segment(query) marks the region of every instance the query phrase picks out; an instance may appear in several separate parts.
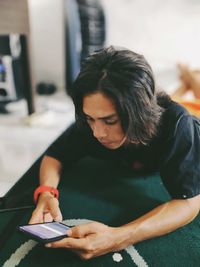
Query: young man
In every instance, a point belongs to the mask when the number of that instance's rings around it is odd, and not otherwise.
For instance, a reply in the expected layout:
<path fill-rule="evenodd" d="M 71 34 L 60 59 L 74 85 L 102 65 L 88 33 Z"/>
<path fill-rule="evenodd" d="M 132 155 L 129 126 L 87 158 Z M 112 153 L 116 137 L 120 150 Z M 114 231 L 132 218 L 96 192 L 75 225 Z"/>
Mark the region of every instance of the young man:
<path fill-rule="evenodd" d="M 170 201 L 159 206 L 137 219 L 119 227 L 110 227 L 98 222 L 73 227 L 68 233 L 69 237 L 47 245 L 51 247 L 63 247 L 74 250 L 81 258 L 87 259 L 113 251 L 121 250 L 129 245 L 151 238 L 166 234 L 192 221 L 199 214 L 200 203 L 200 123 L 197 118 L 193 117 L 182 107 L 170 99 L 167 95 L 156 92 L 153 74 L 151 69 L 144 57 L 128 50 L 109 47 L 93 54 L 86 60 L 72 88 L 72 95 L 76 112 L 76 123 L 69 128 L 48 150 L 42 161 L 40 173 L 40 187 L 36 189 L 34 196 L 37 206 L 29 223 L 34 223 L 52 220 L 61 220 L 62 216 L 59 207 L 56 188 L 59 182 L 61 170 L 87 155 L 116 161 L 136 169 L 145 169 L 146 171 L 159 170 L 164 185 L 172 197 Z"/>

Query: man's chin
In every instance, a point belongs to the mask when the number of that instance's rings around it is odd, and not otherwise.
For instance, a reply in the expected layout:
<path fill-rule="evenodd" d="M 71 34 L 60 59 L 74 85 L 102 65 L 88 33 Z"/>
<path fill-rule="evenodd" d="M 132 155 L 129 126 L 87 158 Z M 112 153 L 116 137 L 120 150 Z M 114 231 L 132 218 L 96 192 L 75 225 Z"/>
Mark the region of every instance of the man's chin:
<path fill-rule="evenodd" d="M 122 144 L 117 144 L 113 142 L 107 143 L 101 142 L 101 144 L 105 147 L 109 149 L 116 149 L 120 147 L 121 145 Z"/>

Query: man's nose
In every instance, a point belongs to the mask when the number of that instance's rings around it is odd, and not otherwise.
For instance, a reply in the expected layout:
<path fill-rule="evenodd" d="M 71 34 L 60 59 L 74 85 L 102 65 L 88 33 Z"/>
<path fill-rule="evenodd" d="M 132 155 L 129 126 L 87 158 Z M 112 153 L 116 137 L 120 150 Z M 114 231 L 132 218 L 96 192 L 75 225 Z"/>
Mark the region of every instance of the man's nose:
<path fill-rule="evenodd" d="M 94 137 L 98 139 L 106 137 L 107 135 L 106 127 L 104 126 L 102 122 L 95 122 L 93 126 L 93 133 Z"/>

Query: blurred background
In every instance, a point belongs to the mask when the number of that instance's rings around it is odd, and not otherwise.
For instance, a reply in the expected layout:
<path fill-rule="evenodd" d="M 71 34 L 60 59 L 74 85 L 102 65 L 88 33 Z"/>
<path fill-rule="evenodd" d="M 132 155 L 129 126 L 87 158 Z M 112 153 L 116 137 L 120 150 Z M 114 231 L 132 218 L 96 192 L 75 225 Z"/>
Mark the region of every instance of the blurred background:
<path fill-rule="evenodd" d="M 200 68 L 200 36 L 199 32 L 200 24 L 200 2 L 196 0 L 169 0 L 162 2 L 158 0 L 53 0 L 0 0 L 0 198 L 3 198 L 24 173 L 55 139 L 74 119 L 74 109 L 69 95 L 71 85 L 79 70 L 81 62 L 88 54 L 103 47 L 111 45 L 123 46 L 144 55 L 153 68 L 158 86 L 170 94 L 180 85 L 177 63 L 183 63 L 188 65 L 192 68 Z"/>

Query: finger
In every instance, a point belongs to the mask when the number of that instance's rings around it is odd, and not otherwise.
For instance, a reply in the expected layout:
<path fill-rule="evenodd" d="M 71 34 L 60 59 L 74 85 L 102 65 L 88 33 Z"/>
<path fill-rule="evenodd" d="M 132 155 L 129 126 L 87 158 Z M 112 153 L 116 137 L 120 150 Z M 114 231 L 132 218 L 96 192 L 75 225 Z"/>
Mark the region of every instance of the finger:
<path fill-rule="evenodd" d="M 78 250 L 86 250 L 86 240 L 84 238 L 82 239 L 68 238 L 64 238 L 64 239 L 54 242 L 46 244 L 45 246 L 49 248 L 51 247 L 52 248 L 66 248 Z"/>
<path fill-rule="evenodd" d="M 62 221 L 62 216 L 61 212 L 59 208 L 59 203 L 57 199 L 56 198 L 52 198 L 49 202 L 49 207 L 51 215 L 55 221 Z"/>
<path fill-rule="evenodd" d="M 81 259 L 86 260 L 87 260 L 93 257 L 93 254 L 89 253 L 86 251 L 81 250 L 77 249 L 75 250 L 71 249 L 72 253 L 73 252 L 81 258 Z"/>
<path fill-rule="evenodd" d="M 38 216 L 32 216 L 28 223 L 28 224 L 32 224 L 41 223 L 42 222 L 40 217 Z"/>
<path fill-rule="evenodd" d="M 49 212 L 44 212 L 43 215 L 43 222 L 52 222 L 53 220 L 53 218 Z"/>
<path fill-rule="evenodd" d="M 42 223 L 43 221 L 43 211 L 39 210 L 40 209 L 35 209 L 32 214 L 30 221 L 29 219 L 29 224 Z"/>

